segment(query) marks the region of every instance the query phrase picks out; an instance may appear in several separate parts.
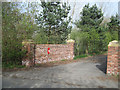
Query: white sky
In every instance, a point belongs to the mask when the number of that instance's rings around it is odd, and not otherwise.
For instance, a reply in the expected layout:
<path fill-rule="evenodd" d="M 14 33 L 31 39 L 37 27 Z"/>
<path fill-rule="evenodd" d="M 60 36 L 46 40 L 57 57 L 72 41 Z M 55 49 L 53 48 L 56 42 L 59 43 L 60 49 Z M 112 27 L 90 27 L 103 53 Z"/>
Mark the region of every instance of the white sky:
<path fill-rule="evenodd" d="M 112 15 L 116 15 L 114 14 L 118 13 L 118 3 L 120 0 L 61 0 L 61 3 L 62 2 L 68 2 L 70 4 L 71 8 L 71 13 L 72 13 L 75 2 L 76 3 L 74 15 L 74 20 L 76 17 L 76 20 L 79 16 L 79 12 L 80 13 L 84 5 L 90 3 L 88 4 L 92 5 L 96 3 L 99 8 L 99 5 L 104 4 L 103 7 L 105 7 L 105 10 L 103 10 L 104 14 L 104 16 L 110 17 Z M 39 2 L 44 0 L 0 0 L 3 2 L 7 1 L 8 3 L 8 1 L 11 2 Z M 58 1 L 56 0 L 46 0 L 49 1 Z M 59 1 L 60 1 L 60 0 L 57 0 Z"/>
<path fill-rule="evenodd" d="M 115 14 L 118 13 L 118 2 L 80 2 L 76 2 L 76 4 L 74 13 L 73 20 L 75 20 L 79 19 L 80 15 L 80 13 L 82 10 L 82 8 L 86 5 L 84 4 L 88 4 L 89 3 L 90 5 L 91 6 L 95 4 L 97 4 L 98 8 L 101 8 L 99 7 L 103 5 L 102 11 L 103 11 L 105 17 L 109 17 L 113 15 L 117 15 Z M 74 3 L 75 5 L 75 2 L 69 2 L 69 3 L 71 7 L 71 12 L 72 14 Z"/>
<path fill-rule="evenodd" d="M 97 4 L 98 8 L 101 8 L 101 5 L 103 7 L 102 10 L 104 14 L 105 15 L 103 16 L 108 18 L 112 16 L 112 15 L 116 15 L 117 12 L 118 14 L 118 3 L 120 0 L 61 0 L 61 2 L 69 2 L 67 3 L 71 6 L 71 10 L 69 15 L 73 17 L 71 18 L 74 18 L 72 20 L 74 21 L 79 19 L 80 17 L 80 13 L 82 10 L 82 8 L 86 5 L 84 4 L 88 4 L 89 2 L 90 6 L 91 6 L 95 4 Z M 24 2 L 39 2 L 42 0 L 24 0 Z M 9 1 L 13 2 L 11 1 L 15 2 L 18 1 L 19 2 L 23 2 L 23 0 L 18 0 L 20 1 L 16 0 L 6 0 Z M 74 15 L 72 16 L 73 9 L 74 9 Z M 46 0 L 49 1 L 57 1 L 55 0 Z M 75 4 L 75 9 L 74 7 Z M 4 1 L 5 3 L 5 0 Z"/>

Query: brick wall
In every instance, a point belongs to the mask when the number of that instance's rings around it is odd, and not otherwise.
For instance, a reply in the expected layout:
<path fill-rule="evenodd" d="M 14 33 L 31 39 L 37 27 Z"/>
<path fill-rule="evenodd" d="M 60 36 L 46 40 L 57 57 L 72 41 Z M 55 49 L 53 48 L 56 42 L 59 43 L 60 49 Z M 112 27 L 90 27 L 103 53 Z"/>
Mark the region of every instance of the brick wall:
<path fill-rule="evenodd" d="M 119 74 L 120 66 L 119 68 L 120 64 L 119 61 L 120 63 L 120 55 L 119 57 L 120 49 L 119 51 L 120 47 L 117 41 L 113 41 L 109 43 L 108 47 L 108 51 L 107 64 L 107 74 L 114 75 L 118 75 Z"/>
<path fill-rule="evenodd" d="M 68 41 L 67 44 L 36 44 L 36 45 L 32 43 L 30 43 L 24 44 L 23 49 L 26 49 L 28 51 L 25 58 L 23 59 L 22 64 L 28 66 L 32 66 L 34 64 L 44 63 L 52 61 L 57 61 L 67 59 L 73 59 L 74 57 L 74 43 L 73 41 L 71 42 Z M 32 59 L 29 58 L 29 53 L 33 53 L 31 55 Z M 47 51 L 49 47 L 50 48 L 50 52 L 49 55 Z"/>
<path fill-rule="evenodd" d="M 52 61 L 56 61 L 66 59 L 73 59 L 74 55 L 74 43 L 70 43 L 68 44 L 38 44 L 36 45 L 35 56 L 35 62 L 38 63 L 47 62 Z M 50 52 L 48 55 L 47 50 L 49 48 L 50 48 Z"/>

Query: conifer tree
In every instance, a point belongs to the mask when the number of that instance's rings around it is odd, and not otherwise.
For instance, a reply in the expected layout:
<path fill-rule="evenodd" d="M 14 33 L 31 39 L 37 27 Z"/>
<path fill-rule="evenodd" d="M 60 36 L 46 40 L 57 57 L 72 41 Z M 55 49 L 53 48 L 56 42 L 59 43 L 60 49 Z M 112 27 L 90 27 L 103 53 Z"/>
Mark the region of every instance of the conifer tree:
<path fill-rule="evenodd" d="M 70 10 L 70 6 L 67 6 L 66 3 L 62 4 L 59 2 L 41 2 L 41 6 L 43 10 L 42 11 L 39 15 L 36 15 L 36 20 L 38 25 L 39 23 L 40 28 L 44 29 L 44 31 L 46 34 L 48 38 L 48 43 L 63 43 L 67 38 L 67 37 L 71 30 L 71 26 L 69 26 L 69 24 L 71 20 L 70 16 L 69 18 L 68 15 L 68 14 Z"/>

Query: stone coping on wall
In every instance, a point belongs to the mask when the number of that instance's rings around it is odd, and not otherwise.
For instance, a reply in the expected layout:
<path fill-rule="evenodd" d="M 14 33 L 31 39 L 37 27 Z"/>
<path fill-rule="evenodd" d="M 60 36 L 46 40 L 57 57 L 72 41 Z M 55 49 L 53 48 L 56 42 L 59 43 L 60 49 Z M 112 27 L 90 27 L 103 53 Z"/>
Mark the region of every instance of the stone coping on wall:
<path fill-rule="evenodd" d="M 65 41 L 68 43 L 72 43 L 76 42 L 72 39 L 70 39 Z"/>
<path fill-rule="evenodd" d="M 22 45 L 27 44 L 36 44 L 34 42 L 30 42 L 24 41 L 23 40 Z"/>
<path fill-rule="evenodd" d="M 116 46 L 114 47 L 119 46 L 120 46 L 120 43 L 116 40 L 112 41 L 111 41 L 108 46 Z"/>
<path fill-rule="evenodd" d="M 38 44 L 39 45 L 41 43 L 36 43 L 31 40 L 27 41 L 24 40 L 22 43 L 23 45 L 26 44 Z M 70 43 L 72 43 L 76 42 L 72 39 L 68 39 L 70 40 L 66 40 L 66 43 L 60 45 L 63 45 Z M 42 44 L 45 45 L 58 45 L 60 44 Z"/>

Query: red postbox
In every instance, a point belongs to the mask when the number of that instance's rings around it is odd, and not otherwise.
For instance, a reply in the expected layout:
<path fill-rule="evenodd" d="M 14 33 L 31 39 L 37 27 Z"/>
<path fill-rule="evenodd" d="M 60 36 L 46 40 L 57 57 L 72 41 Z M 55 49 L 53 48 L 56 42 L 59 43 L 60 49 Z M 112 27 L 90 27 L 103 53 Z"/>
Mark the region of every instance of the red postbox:
<path fill-rule="evenodd" d="M 47 53 L 50 54 L 50 48 L 48 48 Z"/>

